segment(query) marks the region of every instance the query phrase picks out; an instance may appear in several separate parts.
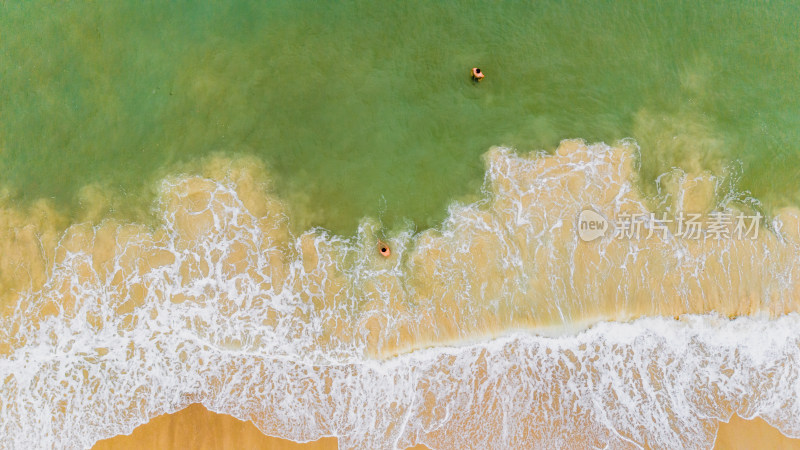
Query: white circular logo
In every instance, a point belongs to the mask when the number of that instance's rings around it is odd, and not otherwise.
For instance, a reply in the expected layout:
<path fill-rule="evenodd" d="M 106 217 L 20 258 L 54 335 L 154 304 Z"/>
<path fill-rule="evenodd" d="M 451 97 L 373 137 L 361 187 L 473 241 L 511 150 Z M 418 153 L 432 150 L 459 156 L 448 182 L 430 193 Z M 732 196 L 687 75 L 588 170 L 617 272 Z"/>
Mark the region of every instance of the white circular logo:
<path fill-rule="evenodd" d="M 590 209 L 585 209 L 578 215 L 577 226 L 578 234 L 581 240 L 588 242 L 604 236 L 609 227 L 609 223 L 607 219 L 600 214 Z"/>

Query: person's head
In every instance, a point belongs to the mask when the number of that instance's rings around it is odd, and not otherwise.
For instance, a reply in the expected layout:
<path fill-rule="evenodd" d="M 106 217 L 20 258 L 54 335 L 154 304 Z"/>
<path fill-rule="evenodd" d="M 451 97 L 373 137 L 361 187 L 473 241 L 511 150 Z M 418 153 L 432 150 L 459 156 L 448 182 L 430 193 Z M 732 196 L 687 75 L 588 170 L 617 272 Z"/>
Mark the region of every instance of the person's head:
<path fill-rule="evenodd" d="M 479 74 L 481 73 L 481 70 L 478 68 L 476 68 L 475 71 L 478 75 Z"/>

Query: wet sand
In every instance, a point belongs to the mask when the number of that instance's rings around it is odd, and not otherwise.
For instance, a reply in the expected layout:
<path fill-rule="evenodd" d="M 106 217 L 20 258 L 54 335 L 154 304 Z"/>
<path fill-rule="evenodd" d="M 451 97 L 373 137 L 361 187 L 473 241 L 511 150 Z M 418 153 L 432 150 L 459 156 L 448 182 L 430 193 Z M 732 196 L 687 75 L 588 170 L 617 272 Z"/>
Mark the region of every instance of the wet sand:
<path fill-rule="evenodd" d="M 179 412 L 156 417 L 146 424 L 136 428 L 131 435 L 123 435 L 100 441 L 92 449 L 97 450 L 120 450 L 146 448 L 173 449 L 189 448 L 198 449 L 235 449 L 240 448 L 290 450 L 328 450 L 338 448 L 336 438 L 322 438 L 316 441 L 307 443 L 296 443 L 292 441 L 264 435 L 250 422 L 240 421 L 228 415 L 213 413 L 197 403 Z M 785 436 L 761 418 L 746 420 L 734 415 L 728 423 L 721 422 L 714 449 L 748 449 L 759 448 L 782 449 L 800 449 L 800 439 L 793 439 Z M 409 449 L 418 450 L 428 449 L 423 445 L 417 445 Z"/>
<path fill-rule="evenodd" d="M 800 449 L 800 439 L 789 438 L 760 418 L 749 420 L 744 419 L 735 414 L 727 424 L 721 421 L 714 448 L 718 450 L 729 450 L 765 448 L 776 449 Z"/>
<path fill-rule="evenodd" d="M 260 432 L 252 422 L 241 421 L 229 415 L 213 413 L 199 404 L 194 404 L 176 413 L 158 416 L 146 424 L 136 428 L 131 435 L 123 435 L 100 441 L 93 446 L 93 450 L 118 450 L 150 448 L 155 449 L 179 449 L 190 448 L 198 450 L 228 449 L 323 450 L 337 448 L 337 438 L 322 438 L 313 442 L 301 444 L 288 440 L 267 436 Z"/>
<path fill-rule="evenodd" d="M 329 437 L 306 443 L 299 443 L 262 434 L 251 421 L 241 421 L 228 415 L 211 412 L 200 404 L 194 404 L 180 411 L 156 417 L 146 424 L 138 427 L 129 435 L 122 435 L 99 441 L 93 446 L 93 450 L 131 450 L 144 448 L 173 449 L 191 448 L 197 450 L 226 449 L 315 450 L 332 450 L 338 448 L 337 438 Z M 406 450 L 429 450 L 425 445 L 417 445 Z"/>

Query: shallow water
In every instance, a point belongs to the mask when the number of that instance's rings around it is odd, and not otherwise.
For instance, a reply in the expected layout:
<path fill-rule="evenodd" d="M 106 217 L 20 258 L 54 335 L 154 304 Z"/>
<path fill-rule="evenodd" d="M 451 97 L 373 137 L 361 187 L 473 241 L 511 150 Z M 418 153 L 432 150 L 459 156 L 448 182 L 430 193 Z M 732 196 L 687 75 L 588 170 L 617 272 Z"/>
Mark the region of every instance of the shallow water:
<path fill-rule="evenodd" d="M 648 210 L 631 181 L 635 145 L 613 147 L 566 140 L 554 154 L 517 155 L 500 147 L 487 154 L 487 197 L 452 209 L 439 231 L 391 235 L 392 257 L 383 259 L 375 246 L 376 223 L 363 222 L 355 238 L 345 239 L 318 229 L 294 236 L 281 203 L 264 191 L 249 161 L 210 160 L 201 176 L 170 177 L 162 182 L 157 212 L 162 225 L 156 228 L 114 221 L 75 225 L 55 236 L 30 225 L 4 235 L 16 276 L 4 279 L 5 312 L 0 323 L 3 434 L 19 447 L 80 447 L 130 430 L 156 415 L 199 402 L 219 412 L 254 421 L 265 433 L 300 440 L 336 435 L 344 448 L 394 448 L 421 442 L 437 447 L 504 448 L 512 447 L 593 446 L 711 447 L 720 418 L 760 415 L 793 437 L 800 431 L 794 393 L 800 384 L 797 362 L 797 313 L 800 300 L 800 211 L 786 208 L 756 235 L 716 239 L 708 230 L 696 238 L 678 236 L 676 230 L 637 239 L 611 234 L 588 243 L 579 239 L 575 219 L 586 204 L 608 217 Z M 707 210 L 717 196 L 713 179 L 675 173 L 666 208 L 672 213 Z M 657 315 L 628 324 L 609 322 Z"/>

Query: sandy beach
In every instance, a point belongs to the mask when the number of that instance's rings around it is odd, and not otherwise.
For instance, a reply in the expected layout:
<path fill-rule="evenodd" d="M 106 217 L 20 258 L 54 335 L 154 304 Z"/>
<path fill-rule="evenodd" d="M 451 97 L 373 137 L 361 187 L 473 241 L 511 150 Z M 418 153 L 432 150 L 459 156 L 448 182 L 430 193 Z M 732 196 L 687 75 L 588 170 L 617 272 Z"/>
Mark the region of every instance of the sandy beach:
<path fill-rule="evenodd" d="M 746 420 L 736 415 L 735 414 L 727 424 L 721 421 L 714 448 L 719 450 L 728 449 L 751 449 L 760 448 L 783 449 L 796 449 L 800 448 L 800 439 L 794 439 L 785 436 L 761 418 L 757 418 L 750 420 Z"/>
<path fill-rule="evenodd" d="M 121 450 L 146 448 L 173 449 L 191 448 L 200 450 L 249 448 L 254 449 L 293 450 L 330 450 L 338 448 L 336 438 L 322 438 L 316 441 L 305 443 L 297 443 L 292 441 L 264 435 L 250 422 L 244 422 L 227 415 L 214 413 L 198 404 L 194 404 L 176 413 L 164 415 L 154 418 L 150 422 L 135 429 L 131 435 L 123 435 L 100 441 L 94 446 L 92 450 Z M 793 439 L 785 436 L 762 419 L 758 418 L 746 420 L 736 415 L 727 423 L 721 421 L 714 450 L 767 448 L 774 449 L 800 449 L 800 439 Z M 428 449 L 424 445 L 418 445 L 410 449 L 419 450 Z"/>
<path fill-rule="evenodd" d="M 100 441 L 92 448 L 96 450 L 117 450 L 150 448 L 155 449 L 179 449 L 190 448 L 199 450 L 222 449 L 232 449 L 325 450 L 338 448 L 336 438 L 323 438 L 316 441 L 302 444 L 288 440 L 267 436 L 260 432 L 252 422 L 241 421 L 231 416 L 212 412 L 199 404 L 194 404 L 176 413 L 158 416 L 146 424 L 136 428 L 131 435 L 123 435 Z"/>

